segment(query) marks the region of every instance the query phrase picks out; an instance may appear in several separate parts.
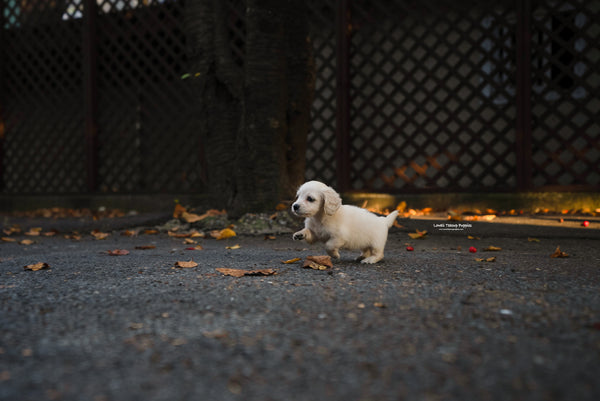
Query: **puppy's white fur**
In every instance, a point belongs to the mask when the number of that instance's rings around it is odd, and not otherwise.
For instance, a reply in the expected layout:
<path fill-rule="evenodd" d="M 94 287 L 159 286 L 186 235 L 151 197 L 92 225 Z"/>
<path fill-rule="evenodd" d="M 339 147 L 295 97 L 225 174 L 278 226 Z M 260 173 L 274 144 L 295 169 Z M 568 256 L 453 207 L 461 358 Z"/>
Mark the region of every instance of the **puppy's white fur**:
<path fill-rule="evenodd" d="M 338 193 L 330 187 L 318 181 L 312 181 L 302 184 L 297 193 L 297 199 L 292 206 L 292 211 L 296 216 L 305 217 L 305 227 L 293 235 L 294 240 L 305 240 L 309 243 L 324 242 L 327 253 L 332 257 L 340 258 L 339 249 L 355 250 L 359 248 L 362 252 L 358 259 L 363 263 L 376 263 L 383 258 L 385 245 L 387 241 L 388 230 L 393 224 L 399 212 L 395 211 L 385 217 L 378 216 L 364 209 L 350 205 L 342 205 L 342 201 Z"/>

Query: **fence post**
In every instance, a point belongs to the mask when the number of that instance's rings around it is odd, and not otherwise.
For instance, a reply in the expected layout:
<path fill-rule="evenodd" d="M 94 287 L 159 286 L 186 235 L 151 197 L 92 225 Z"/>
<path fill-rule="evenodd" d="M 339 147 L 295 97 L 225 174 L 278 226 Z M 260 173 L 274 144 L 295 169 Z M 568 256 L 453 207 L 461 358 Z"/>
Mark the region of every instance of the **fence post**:
<path fill-rule="evenodd" d="M 5 185 L 4 178 L 4 145 L 6 130 L 4 119 L 4 108 L 5 106 L 4 101 L 5 91 L 4 87 L 5 77 L 4 65 L 5 55 L 5 37 L 4 39 L 5 23 L 4 10 L 5 6 L 4 1 L 0 0 L 0 59 L 4 61 L 0 63 L 0 192 L 4 190 Z"/>
<path fill-rule="evenodd" d="M 344 192 L 351 189 L 350 178 L 351 165 L 350 160 L 350 75 L 349 67 L 350 57 L 350 17 L 349 0 L 337 0 L 336 5 L 336 63 L 337 69 L 336 86 L 336 170 L 337 186 L 339 191 Z"/>
<path fill-rule="evenodd" d="M 517 189 L 521 191 L 532 190 L 532 126 L 531 93 L 532 82 L 531 77 L 531 0 L 516 1 L 517 6 L 516 61 L 516 151 L 517 177 Z"/>
<path fill-rule="evenodd" d="M 84 123 L 86 150 L 87 188 L 88 192 L 95 192 L 98 188 L 98 143 L 97 136 L 98 130 L 97 119 L 98 115 L 97 64 L 97 43 L 96 39 L 97 31 L 97 4 L 96 0 L 84 0 L 83 3 L 82 49 L 83 53 L 83 61 Z"/>

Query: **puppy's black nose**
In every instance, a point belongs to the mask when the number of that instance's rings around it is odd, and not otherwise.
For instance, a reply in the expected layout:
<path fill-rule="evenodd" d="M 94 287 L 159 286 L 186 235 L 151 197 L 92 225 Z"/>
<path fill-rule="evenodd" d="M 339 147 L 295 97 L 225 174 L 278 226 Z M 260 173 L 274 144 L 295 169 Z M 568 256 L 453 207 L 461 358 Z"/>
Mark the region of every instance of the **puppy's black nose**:
<path fill-rule="evenodd" d="M 300 205 L 298 204 L 293 204 L 292 208 L 293 208 L 294 211 L 298 211 L 300 207 Z"/>

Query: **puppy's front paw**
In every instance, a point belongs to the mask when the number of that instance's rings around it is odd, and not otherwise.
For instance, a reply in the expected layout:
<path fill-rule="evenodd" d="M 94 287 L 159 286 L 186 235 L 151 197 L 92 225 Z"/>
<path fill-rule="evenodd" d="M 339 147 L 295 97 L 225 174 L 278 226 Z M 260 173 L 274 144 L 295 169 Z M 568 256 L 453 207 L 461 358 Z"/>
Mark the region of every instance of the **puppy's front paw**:
<path fill-rule="evenodd" d="M 304 232 L 300 231 L 293 234 L 293 240 L 299 240 L 297 241 L 304 240 L 305 238 Z"/>

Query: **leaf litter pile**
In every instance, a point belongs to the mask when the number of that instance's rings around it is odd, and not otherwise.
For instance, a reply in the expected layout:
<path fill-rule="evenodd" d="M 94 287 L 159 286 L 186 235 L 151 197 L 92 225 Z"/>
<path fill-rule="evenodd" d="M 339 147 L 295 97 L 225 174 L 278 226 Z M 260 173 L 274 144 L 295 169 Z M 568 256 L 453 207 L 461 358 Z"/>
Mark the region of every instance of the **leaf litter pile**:
<path fill-rule="evenodd" d="M 237 236 L 235 224 L 227 224 L 224 228 L 212 229 L 205 233 L 194 228 L 184 228 L 184 225 L 194 225 L 208 220 L 227 221 L 227 211 L 211 209 L 201 213 L 196 213 L 177 203 L 173 212 L 173 218 L 183 224 L 176 225 L 166 231 L 170 237 L 183 240 L 183 244 L 191 245 L 183 249 L 190 251 L 203 251 L 202 245 L 198 244 L 198 240 L 209 238 L 224 240 Z M 11 215 L 23 217 L 56 219 L 65 218 L 90 218 L 95 221 L 100 219 L 122 217 L 127 214 L 121 210 L 101 208 L 96 211 L 88 209 L 46 208 L 27 212 L 18 212 Z M 36 237 L 55 237 L 59 232 L 54 229 L 45 231 L 39 227 L 31 227 L 25 230 L 17 226 L 3 229 L 0 239 L 0 243 L 18 242 L 20 245 L 29 246 L 37 242 Z M 481 210 L 476 209 L 467 211 L 447 210 L 447 219 L 451 221 L 491 221 L 497 216 L 519 216 L 526 213 L 522 210 L 497 211 L 490 209 Z M 215 270 L 224 275 L 233 277 L 256 276 L 267 276 L 277 274 L 275 269 L 261 269 L 247 270 L 222 267 Z M 318 270 L 325 270 L 333 267 L 330 256 L 325 255 L 320 256 L 308 256 L 302 263 L 303 268 Z M 564 216 L 580 214 L 600 217 L 600 210 L 567 210 L 555 211 L 548 209 L 537 209 L 529 212 L 536 215 L 557 214 Z M 414 209 L 408 208 L 405 202 L 401 202 L 396 208 L 403 217 L 427 216 L 435 212 L 432 208 Z M 154 235 L 164 230 L 148 228 L 144 229 L 121 231 L 120 236 L 132 237 L 143 235 Z M 197 262 L 191 261 L 176 261 L 172 269 L 183 269 L 199 267 Z M 95 229 L 88 233 L 94 240 L 105 240 L 112 234 Z M 47 263 L 42 262 L 25 266 L 24 270 L 35 271 L 46 270 L 50 268 Z M 423 240 L 428 238 L 429 232 L 417 230 L 413 233 L 407 233 L 411 240 Z M 277 212 L 267 218 L 273 220 L 289 209 L 289 205 L 282 203 L 276 207 Z M 125 249 L 112 249 L 105 252 L 109 256 L 126 256 L 131 252 Z M 75 231 L 64 235 L 65 238 L 77 241 L 82 240 L 87 235 Z M 549 257 L 554 258 L 568 258 L 569 254 L 557 248 Z M 478 262 L 496 262 L 497 256 L 473 259 Z M 389 210 L 368 209 L 366 201 L 362 206 L 371 211 L 382 214 L 390 214 Z M 482 250 L 489 252 L 500 252 L 502 248 L 491 245 Z M 138 250 L 148 250 L 155 249 L 156 245 L 141 245 L 134 248 Z M 302 261 L 300 257 L 281 262 L 285 264 L 292 264 Z M 239 244 L 225 246 L 227 250 L 241 249 Z M 264 234 L 265 240 L 273 240 L 277 238 L 272 234 Z M 19 240 L 13 237 L 20 235 L 31 237 Z M 528 238 L 529 242 L 539 243 L 540 239 Z M 406 251 L 413 251 L 414 247 L 407 243 Z M 480 240 L 479 237 L 468 236 L 468 240 Z M 476 252 L 476 247 L 469 247 L 470 252 Z M 590 222 L 586 221 L 581 226 L 588 227 Z M 402 227 L 396 222 L 395 227 Z M 558 222 L 564 222 L 562 217 Z"/>

